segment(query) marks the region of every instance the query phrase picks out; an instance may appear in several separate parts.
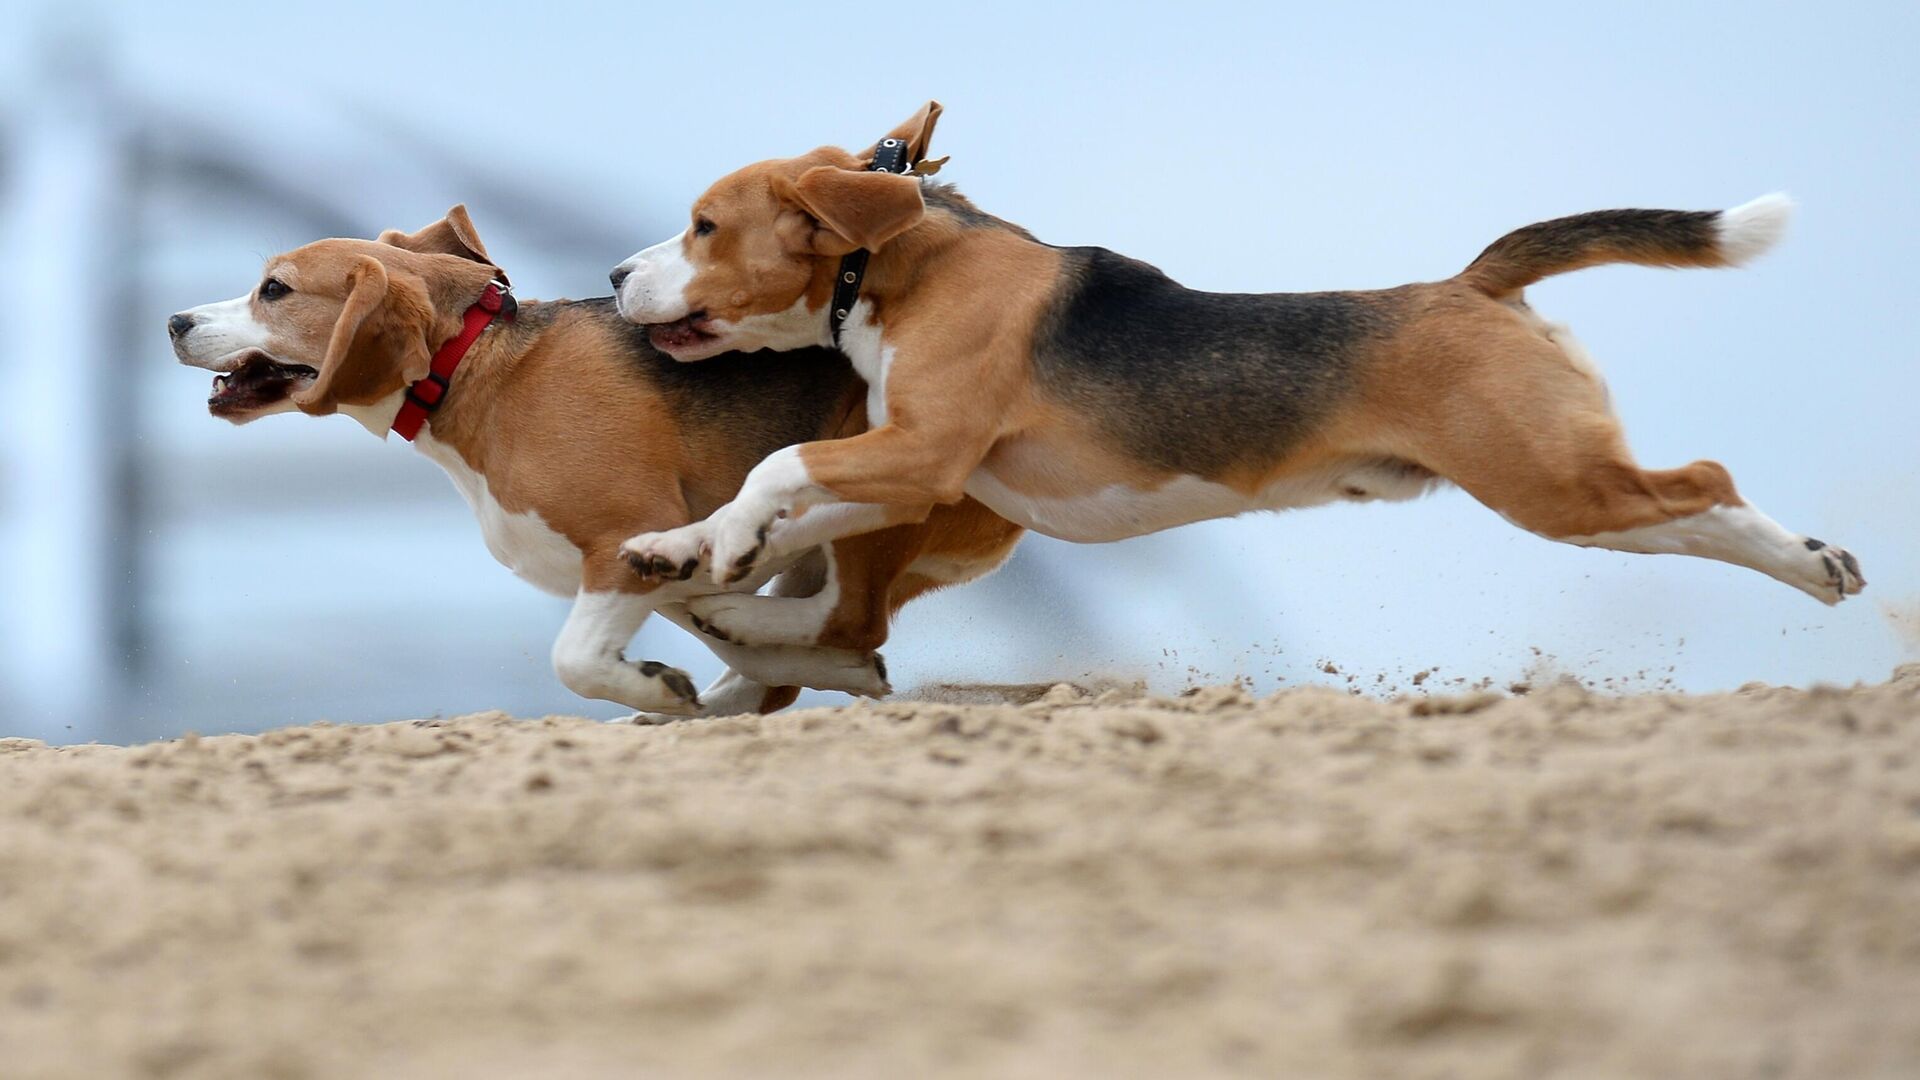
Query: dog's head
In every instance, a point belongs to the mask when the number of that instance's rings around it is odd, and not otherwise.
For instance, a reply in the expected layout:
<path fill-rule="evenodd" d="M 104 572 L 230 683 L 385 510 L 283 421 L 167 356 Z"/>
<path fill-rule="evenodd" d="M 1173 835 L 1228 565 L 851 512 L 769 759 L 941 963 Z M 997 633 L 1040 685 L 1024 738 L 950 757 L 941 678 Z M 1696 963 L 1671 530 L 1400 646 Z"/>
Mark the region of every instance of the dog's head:
<path fill-rule="evenodd" d="M 860 249 L 876 251 L 920 222 L 925 212 L 918 178 L 867 170 L 873 161 L 873 148 L 858 156 L 836 148 L 821 148 L 801 157 L 756 163 L 719 180 L 694 203 L 686 230 L 625 260 L 611 274 L 621 314 L 631 322 L 649 326 L 652 344 L 678 361 L 696 361 L 731 351 L 788 350 L 827 342 L 826 311 L 841 257 Z M 923 157 L 942 106 L 931 102 L 887 136 L 907 142 L 909 161 Z"/>
<path fill-rule="evenodd" d="M 328 238 L 268 259 L 259 284 L 240 297 L 171 315 L 166 326 L 180 362 L 217 372 L 207 404 L 210 414 L 238 424 L 271 414 L 296 410 L 322 416 L 346 407 L 378 405 L 427 374 L 433 350 L 461 330 L 463 314 L 491 281 L 506 277 L 490 260 L 463 205 L 453 207 L 442 220 L 410 234 L 390 229 L 376 241 Z"/>

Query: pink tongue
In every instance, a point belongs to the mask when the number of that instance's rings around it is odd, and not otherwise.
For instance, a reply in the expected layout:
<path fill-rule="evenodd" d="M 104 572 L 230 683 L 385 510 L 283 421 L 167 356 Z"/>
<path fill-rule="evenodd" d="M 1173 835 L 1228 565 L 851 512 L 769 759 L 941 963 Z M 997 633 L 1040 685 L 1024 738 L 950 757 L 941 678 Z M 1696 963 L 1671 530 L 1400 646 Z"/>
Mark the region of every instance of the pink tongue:
<path fill-rule="evenodd" d="M 689 319 L 683 319 L 672 323 L 655 325 L 652 329 L 652 334 L 656 343 L 672 346 L 681 346 L 694 343 L 698 336 Z"/>

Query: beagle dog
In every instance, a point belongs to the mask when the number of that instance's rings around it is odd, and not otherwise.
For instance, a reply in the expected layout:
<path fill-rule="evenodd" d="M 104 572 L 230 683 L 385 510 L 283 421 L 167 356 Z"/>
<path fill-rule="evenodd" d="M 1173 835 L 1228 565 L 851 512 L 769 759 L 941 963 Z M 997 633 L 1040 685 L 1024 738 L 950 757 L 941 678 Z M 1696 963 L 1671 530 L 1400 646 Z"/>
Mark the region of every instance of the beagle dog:
<path fill-rule="evenodd" d="M 391 229 L 378 240 L 326 239 L 268 259 L 259 285 L 237 298 L 171 316 L 167 328 L 180 361 L 217 372 L 207 404 L 212 415 L 240 424 L 274 413 L 348 414 L 379 437 L 396 430 L 448 473 L 473 508 L 491 554 L 531 585 L 575 600 L 551 655 L 558 678 L 576 693 L 667 716 L 774 710 L 792 702 L 802 685 L 876 697 L 889 691 L 879 655 L 891 613 L 917 594 L 990 573 L 1010 554 L 1022 531 L 974 502 L 962 502 L 910 523 L 823 544 L 832 514 L 809 515 L 806 527 L 783 529 L 784 552 L 727 585 L 748 592 L 780 575 L 745 617 L 715 602 L 710 621 L 686 610 L 688 599 L 718 591 L 702 579 L 642 579 L 628 570 L 619 543 L 637 524 L 664 530 L 704 517 L 734 494 L 751 465 L 785 445 L 854 435 L 865 428 L 862 387 L 841 355 L 822 349 L 698 368 L 665 361 L 607 300 L 515 303 L 462 205 L 412 235 Z M 655 610 L 700 635 L 731 670 L 701 696 L 685 673 L 656 662 L 628 662 L 622 650 Z"/>
<path fill-rule="evenodd" d="M 909 510 L 973 497 L 1017 524 L 1069 541 L 1106 542 L 1205 519 L 1346 500 L 1408 499 L 1450 481 L 1520 527 L 1559 542 L 1631 552 L 1688 554 L 1750 567 L 1832 605 L 1865 584 L 1853 555 L 1782 527 L 1745 501 L 1718 462 L 1643 470 L 1630 454 L 1600 374 L 1565 328 L 1534 313 L 1523 289 L 1550 275 L 1608 263 L 1709 267 L 1739 265 L 1769 249 L 1782 234 L 1792 204 L 1775 194 L 1723 212 L 1607 210 L 1533 224 L 1500 238 L 1454 278 L 1375 291 L 1226 295 L 1186 289 L 1151 266 L 1097 247 L 1056 247 L 980 210 L 948 185 L 928 181 L 927 145 L 942 107 L 932 103 L 860 155 L 833 148 L 749 166 L 719 180 L 695 202 L 685 231 L 631 257 L 614 270 L 620 311 L 676 361 L 703 361 L 731 350 L 798 350 L 837 342 L 867 382 L 871 431 L 782 449 L 754 468 L 736 498 L 700 523 L 635 535 L 626 546 L 641 566 L 728 580 L 783 552 L 783 535 L 768 524 L 806 509 L 869 503 Z"/>

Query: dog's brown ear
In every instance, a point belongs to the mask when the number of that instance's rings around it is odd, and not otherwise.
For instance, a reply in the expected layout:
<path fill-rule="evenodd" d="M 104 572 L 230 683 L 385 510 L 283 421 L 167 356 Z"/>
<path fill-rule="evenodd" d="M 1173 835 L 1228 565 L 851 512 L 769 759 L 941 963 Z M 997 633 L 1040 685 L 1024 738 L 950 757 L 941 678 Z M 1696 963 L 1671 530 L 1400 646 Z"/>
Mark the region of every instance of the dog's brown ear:
<path fill-rule="evenodd" d="M 916 113 L 887 134 L 886 138 L 903 140 L 907 145 L 906 162 L 918 164 L 928 155 L 932 133 L 944 108 L 936 101 L 930 101 Z M 878 147 L 877 143 L 862 154 L 863 161 L 870 164 Z"/>
<path fill-rule="evenodd" d="M 399 387 L 425 377 L 432 359 L 426 341 L 435 319 L 433 303 L 423 282 L 414 275 L 388 271 L 377 258 L 362 254 L 348 272 L 348 298 L 330 336 L 327 350 L 313 384 L 292 398 L 295 406 L 309 415 L 329 415 L 342 404 L 370 404 Z"/>
<path fill-rule="evenodd" d="M 830 166 L 818 166 L 808 169 L 794 182 L 776 185 L 777 191 L 820 224 L 811 241 L 814 254 L 841 255 L 863 248 L 875 252 L 893 238 L 913 227 L 924 217 L 925 209 L 918 178 L 881 172 L 854 171 Z"/>
<path fill-rule="evenodd" d="M 495 270 L 501 281 L 507 281 L 506 276 L 491 259 L 480 239 L 464 204 L 457 204 L 448 210 L 443 219 L 410 234 L 396 229 L 388 229 L 380 235 L 379 242 L 418 253 L 452 255 L 487 265 Z"/>

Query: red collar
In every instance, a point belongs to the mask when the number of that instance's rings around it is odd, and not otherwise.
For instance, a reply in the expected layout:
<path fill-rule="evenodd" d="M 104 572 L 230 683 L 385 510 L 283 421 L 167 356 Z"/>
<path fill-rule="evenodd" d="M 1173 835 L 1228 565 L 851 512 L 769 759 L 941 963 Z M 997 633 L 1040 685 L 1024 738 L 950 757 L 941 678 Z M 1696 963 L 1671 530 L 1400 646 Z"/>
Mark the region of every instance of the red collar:
<path fill-rule="evenodd" d="M 437 410 L 450 388 L 451 377 L 477 338 L 498 317 L 512 322 L 518 307 L 505 280 L 496 280 L 488 284 L 478 301 L 465 312 L 462 332 L 439 347 L 432 358 L 428 375 L 407 388 L 403 404 L 392 422 L 392 430 L 409 442 L 413 441 L 431 413 Z"/>

